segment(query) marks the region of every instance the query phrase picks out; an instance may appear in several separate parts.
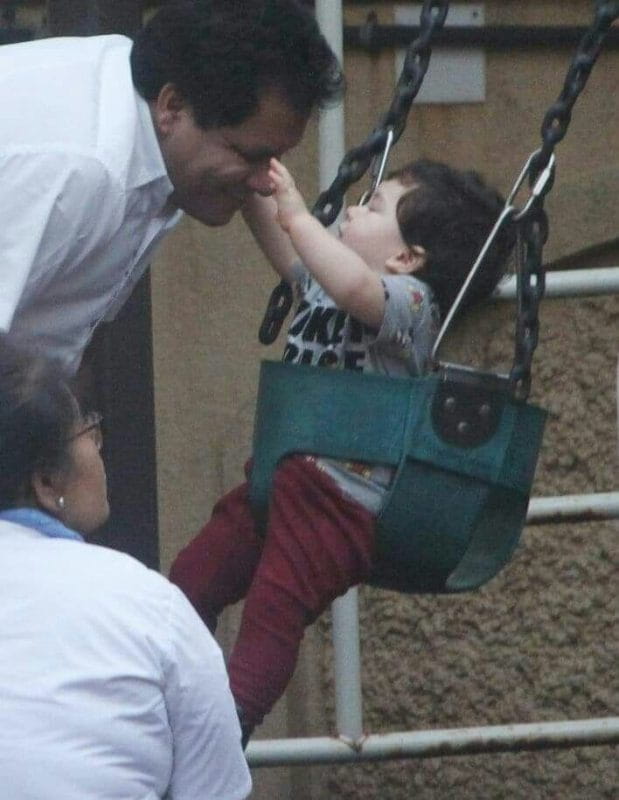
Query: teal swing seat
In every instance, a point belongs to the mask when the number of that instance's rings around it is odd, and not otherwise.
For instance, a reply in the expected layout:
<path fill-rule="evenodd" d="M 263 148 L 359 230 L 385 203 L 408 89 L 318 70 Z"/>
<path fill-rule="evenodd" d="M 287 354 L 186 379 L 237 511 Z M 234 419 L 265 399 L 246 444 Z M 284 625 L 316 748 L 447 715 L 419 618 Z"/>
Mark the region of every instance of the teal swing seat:
<path fill-rule="evenodd" d="M 426 377 L 405 379 L 265 361 L 261 365 L 253 444 L 254 460 L 250 484 L 250 498 L 259 524 L 266 523 L 273 474 L 281 459 L 294 453 L 387 464 L 396 468 L 394 480 L 377 521 L 375 570 L 368 582 L 372 585 L 405 592 L 453 593 L 474 589 L 491 579 L 508 561 L 519 540 L 525 517 L 545 420 L 544 410 L 514 399 L 506 378 L 450 366 Z"/>

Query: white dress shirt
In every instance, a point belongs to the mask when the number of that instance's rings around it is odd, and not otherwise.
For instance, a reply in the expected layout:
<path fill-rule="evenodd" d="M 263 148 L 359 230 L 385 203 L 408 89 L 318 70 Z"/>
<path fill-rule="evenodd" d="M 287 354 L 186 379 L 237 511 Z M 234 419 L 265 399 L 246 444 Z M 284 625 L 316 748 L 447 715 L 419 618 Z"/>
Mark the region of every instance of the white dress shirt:
<path fill-rule="evenodd" d="M 184 800 L 239 800 L 248 796 L 252 784 L 240 744 L 240 730 L 220 649 L 180 591 L 160 575 L 128 556 L 109 549 L 65 539 L 52 539 L 15 523 L 0 520 L 0 779 L 0 795 L 8 800 Z"/>
<path fill-rule="evenodd" d="M 167 203 L 173 188 L 167 174 L 147 104 L 133 89 L 129 61 L 131 40 L 118 35 L 90 37 L 56 38 L 0 47 L 0 241 L 0 330 L 9 332 L 16 341 L 33 345 L 62 360 L 71 371 L 76 371 L 83 351 L 101 318 L 112 319 L 151 260 L 156 245 L 183 214 Z"/>

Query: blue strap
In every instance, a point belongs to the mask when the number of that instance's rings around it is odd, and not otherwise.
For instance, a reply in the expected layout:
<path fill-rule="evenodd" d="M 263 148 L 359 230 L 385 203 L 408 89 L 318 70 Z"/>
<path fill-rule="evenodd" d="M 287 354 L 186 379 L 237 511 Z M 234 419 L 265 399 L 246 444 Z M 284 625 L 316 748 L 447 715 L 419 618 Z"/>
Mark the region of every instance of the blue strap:
<path fill-rule="evenodd" d="M 82 542 L 84 541 L 82 536 L 66 526 L 58 520 L 34 508 L 15 508 L 0 511 L 0 520 L 11 522 L 33 529 L 50 538 L 59 538 L 70 539 Z"/>

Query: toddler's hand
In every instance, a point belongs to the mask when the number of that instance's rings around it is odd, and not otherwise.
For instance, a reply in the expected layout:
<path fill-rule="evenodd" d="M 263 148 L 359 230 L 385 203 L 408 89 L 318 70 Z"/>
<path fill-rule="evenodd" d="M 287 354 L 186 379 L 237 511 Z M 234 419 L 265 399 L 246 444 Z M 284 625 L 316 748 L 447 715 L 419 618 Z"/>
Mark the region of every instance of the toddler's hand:
<path fill-rule="evenodd" d="M 299 215 L 309 213 L 302 196 L 297 189 L 293 178 L 285 166 L 276 159 L 272 157 L 269 168 L 269 176 L 273 189 L 273 196 L 277 204 L 278 214 L 278 221 L 284 230 L 288 231 L 294 218 Z"/>

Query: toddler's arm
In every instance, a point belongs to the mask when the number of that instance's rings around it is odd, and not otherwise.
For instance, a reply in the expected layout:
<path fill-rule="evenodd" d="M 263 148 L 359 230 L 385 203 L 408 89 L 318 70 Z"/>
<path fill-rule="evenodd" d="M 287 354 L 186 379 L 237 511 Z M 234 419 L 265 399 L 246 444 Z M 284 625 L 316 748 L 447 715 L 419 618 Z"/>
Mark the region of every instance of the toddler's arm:
<path fill-rule="evenodd" d="M 291 242 L 289 237 L 283 230 L 277 220 L 277 204 L 273 198 L 252 193 L 245 202 L 242 209 L 243 216 L 256 241 L 264 254 L 275 270 L 284 280 L 291 281 L 293 265 L 301 260 Z"/>
<path fill-rule="evenodd" d="M 273 185 L 275 201 L 277 205 L 277 218 L 283 230 L 287 233 L 294 248 L 308 270 L 336 304 L 359 320 L 377 329 L 382 324 L 385 306 L 384 290 L 380 275 L 371 269 L 361 257 L 329 233 L 317 219 L 310 213 L 289 172 L 278 160 L 272 158 L 269 175 Z"/>

